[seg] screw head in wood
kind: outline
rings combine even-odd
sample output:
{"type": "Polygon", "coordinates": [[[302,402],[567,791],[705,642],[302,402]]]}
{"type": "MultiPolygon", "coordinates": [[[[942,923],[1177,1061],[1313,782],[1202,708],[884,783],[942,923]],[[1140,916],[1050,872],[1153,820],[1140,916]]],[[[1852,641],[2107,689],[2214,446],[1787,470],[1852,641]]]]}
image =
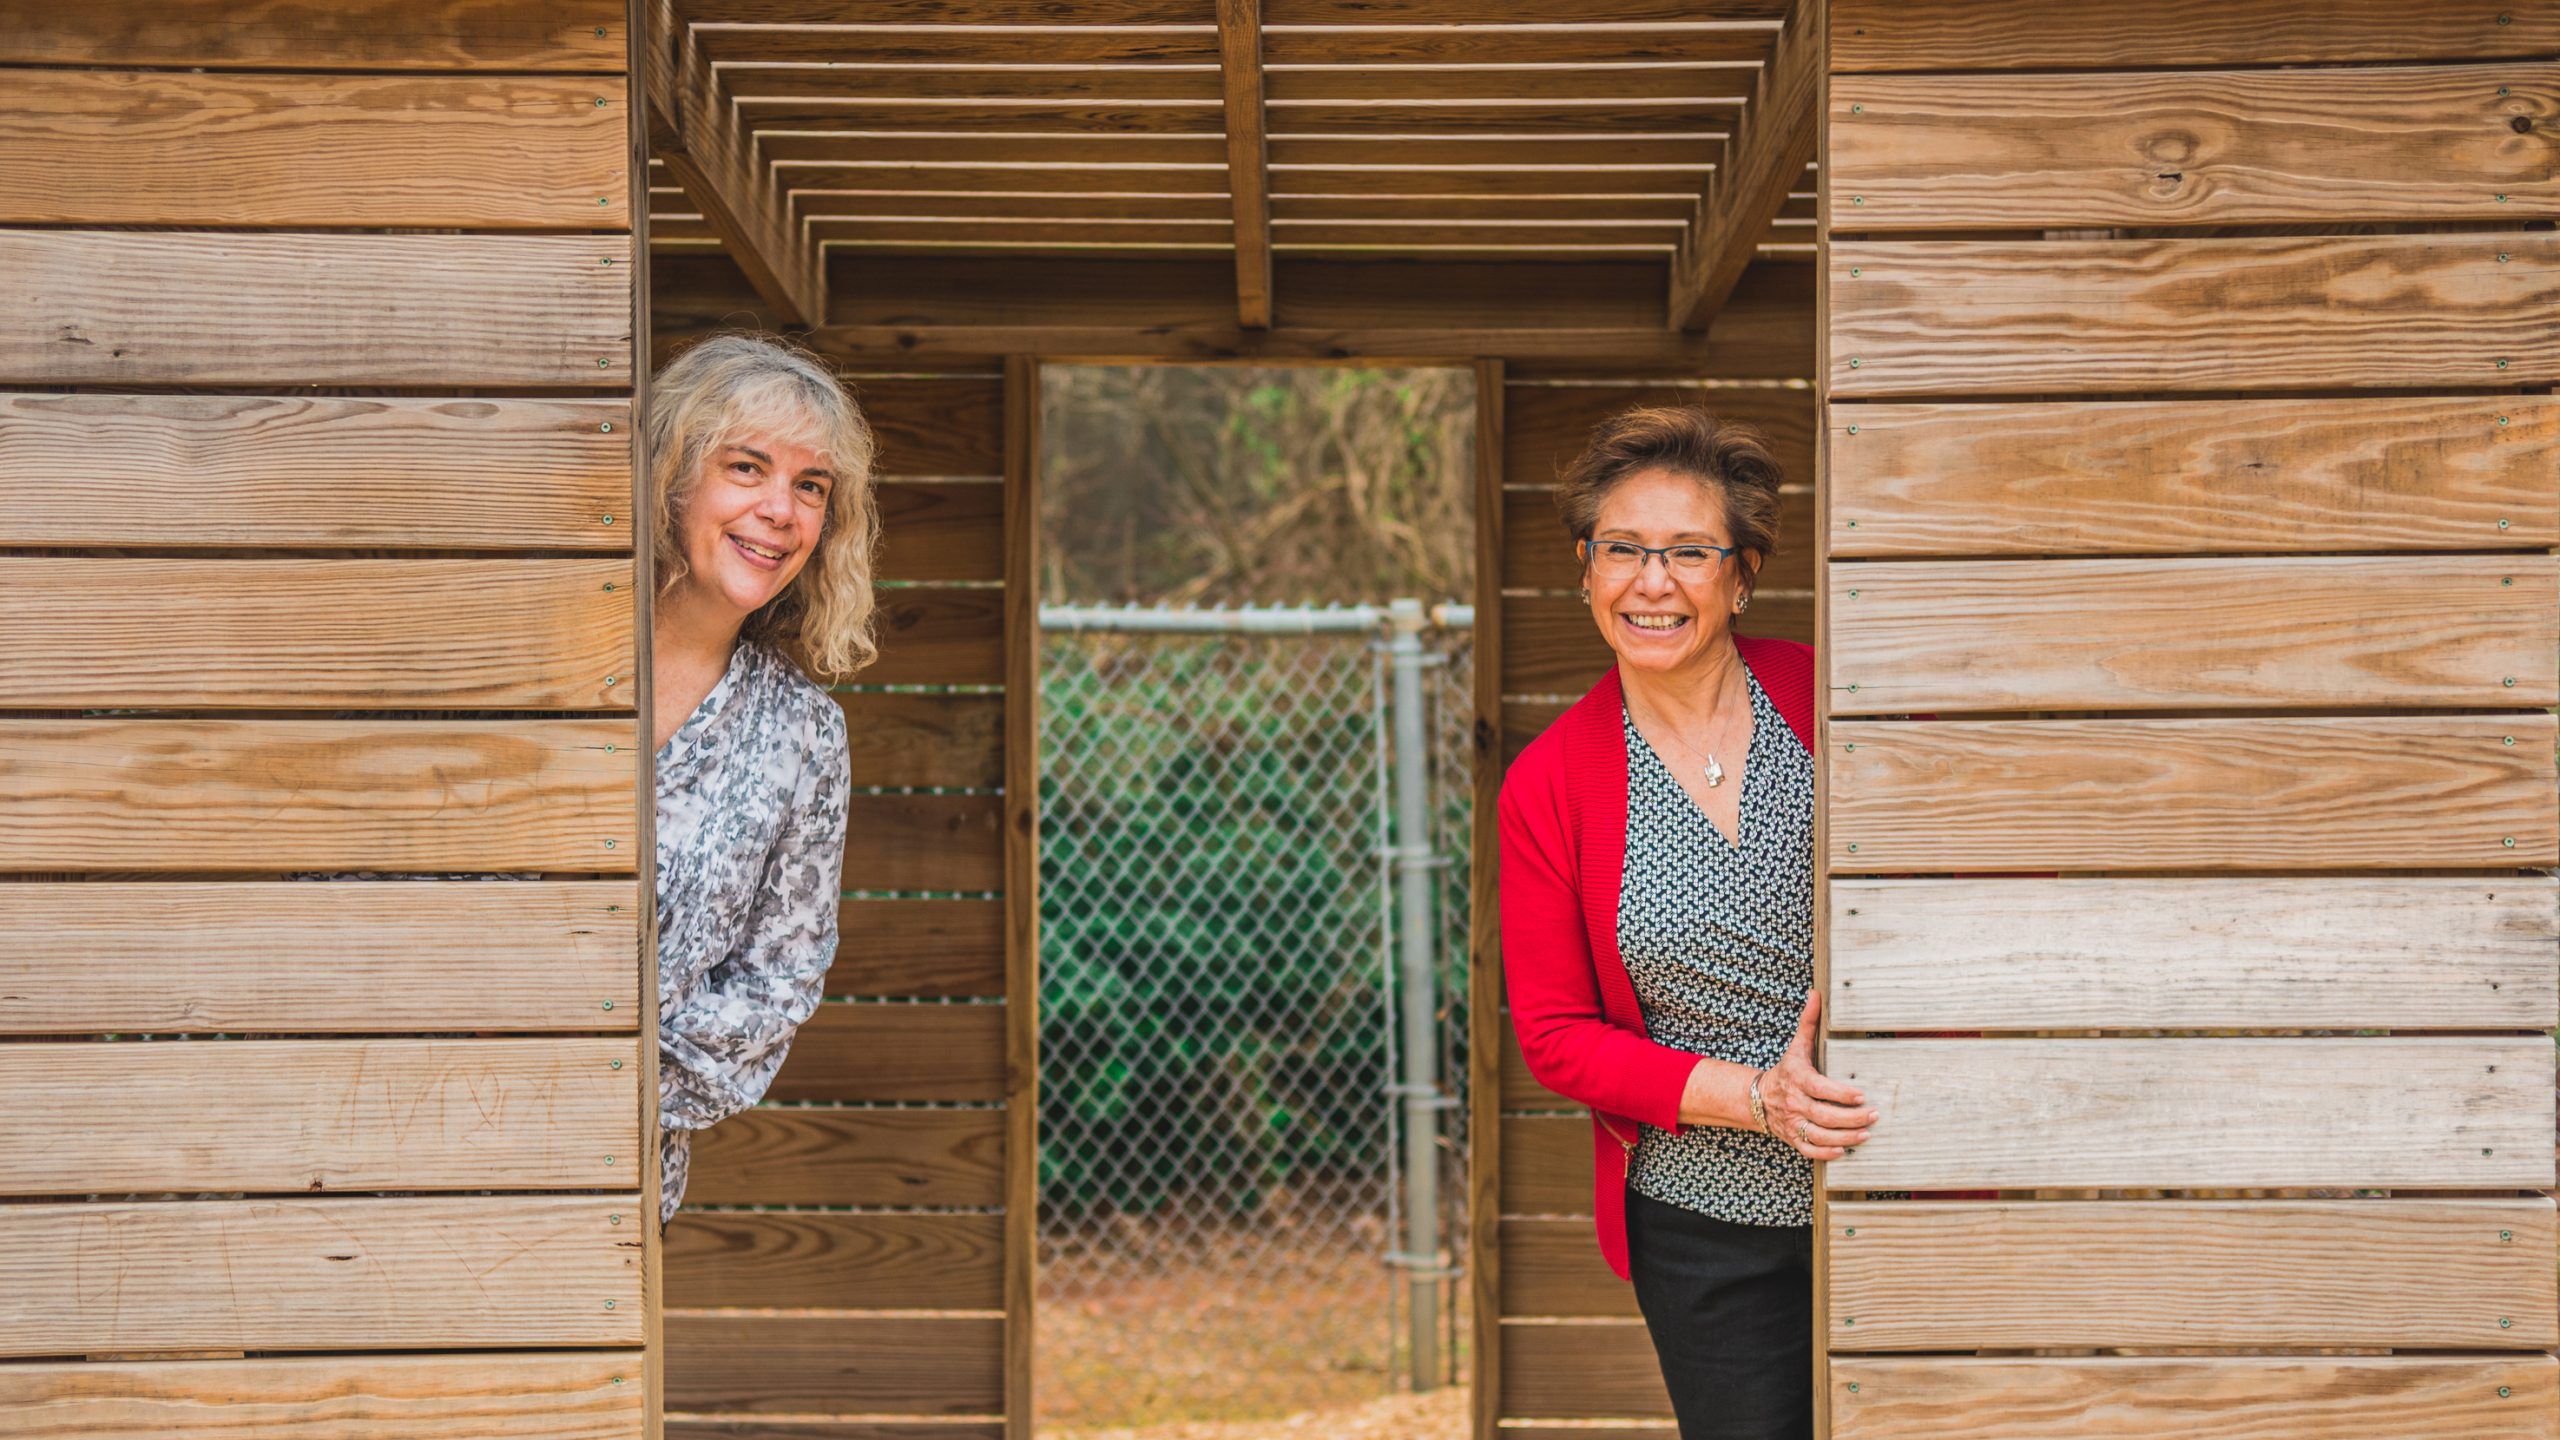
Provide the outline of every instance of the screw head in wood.
{"type": "Polygon", "coordinates": [[[1852,267],[1850,273],[1853,278],[1858,278],[1862,276],[1862,267],[1852,267]]]}
{"type": "Polygon", "coordinates": [[[1846,433],[1850,435],[1855,435],[1859,433],[1859,426],[1855,424],[1849,424],[1846,429],[1846,433]]]}
{"type": "Polygon", "coordinates": [[[603,843],[605,848],[609,850],[617,848],[617,841],[612,839],[606,839],[603,843]]]}
{"type": "Polygon", "coordinates": [[[1853,357],[1849,360],[1849,367],[1853,369],[1861,368],[1861,361],[1859,358],[1853,357]]]}
{"type": "Polygon", "coordinates": [[[615,522],[615,516],[608,514],[601,517],[601,523],[606,526],[612,526],[615,522]]]}
{"type": "MultiPolygon", "coordinates": [[[[597,38],[604,38],[607,34],[607,29],[603,26],[598,26],[594,28],[594,33],[597,38]]],[[[615,1377],[615,1383],[620,1383],[620,1377],[615,1377]]]]}
{"type": "Polygon", "coordinates": [[[600,433],[612,433],[613,427],[610,422],[604,422],[599,425],[600,433]]]}
{"type": "Polygon", "coordinates": [[[2504,688],[2513,688],[2516,683],[2515,677],[2505,677],[2502,682],[2504,688]]]}
{"type": "Polygon", "coordinates": [[[609,1012],[614,1009],[615,1002],[611,1000],[602,1002],[602,1009],[609,1012]]]}
{"type": "MultiPolygon", "coordinates": [[[[2513,837],[2502,837],[2502,847],[2511,849],[2514,848],[2516,843],[2513,837]]],[[[2484,1149],[2483,1154],[2489,1153],[2484,1149]]]]}
{"type": "Polygon", "coordinates": [[[621,1215],[617,1213],[609,1216],[609,1223],[618,1226],[622,1221],[621,1215]]]}
{"type": "Polygon", "coordinates": [[[2494,198],[2496,202],[2502,204],[2507,202],[2508,198],[2507,194],[2497,194],[2494,198]]]}
{"type": "Polygon", "coordinates": [[[1853,104],[1852,109],[1852,114],[1863,114],[1863,104],[1853,104]]]}
{"type": "Polygon", "coordinates": [[[1844,1326],[1853,1326],[1855,1322],[1855,1317],[1845,1317],[1843,1322],[1844,1326]]]}
{"type": "Polygon", "coordinates": [[[611,1155],[604,1156],[604,1164],[611,1165],[615,1163],[615,1157],[611,1155]]]}
{"type": "Polygon", "coordinates": [[[1863,205],[1863,196],[1853,196],[1851,197],[1853,205],[1863,205]]]}
{"type": "Polygon", "coordinates": [[[2498,1394],[2500,1398],[2509,1398],[2511,1394],[2511,1387],[2502,1385],[2498,1389],[2498,1394]]]}
{"type": "Polygon", "coordinates": [[[1856,1229],[1853,1225],[1852,1227],[1847,1227],[1844,1231],[1844,1235],[1853,1237],[1857,1233],[1856,1229]]]}
{"type": "Polygon", "coordinates": [[[2508,360],[2501,358],[2495,361],[2495,367],[2500,370],[2508,369],[2508,360]]]}
{"type": "Polygon", "coordinates": [[[1853,854],[1858,852],[1859,846],[1857,842],[1850,842],[1847,846],[1848,852],[1853,854]]]}
{"type": "Polygon", "coordinates": [[[610,369],[610,360],[605,358],[599,358],[597,364],[600,369],[610,369]]]}
{"type": "Polygon", "coordinates": [[[622,1060],[618,1059],[610,1060],[610,1068],[618,1072],[623,1066],[622,1060]]]}
{"type": "Polygon", "coordinates": [[[2502,739],[2502,745],[2511,747],[2516,743],[2513,736],[2504,736],[2502,739]]]}
{"type": "Polygon", "coordinates": [[[2512,1322],[2509,1317],[2500,1317],[2498,1322],[2499,1328],[2504,1329],[2511,1328],[2512,1322]]]}
{"type": "Polygon", "coordinates": [[[2508,252],[2499,252],[2496,257],[2498,263],[2506,263],[2510,259],[2508,252]]]}
{"type": "Polygon", "coordinates": [[[608,1299],[604,1302],[604,1308],[608,1310],[612,1310],[616,1308],[616,1301],[608,1299]]]}
{"type": "MultiPolygon", "coordinates": [[[[2502,577],[2501,583],[2503,587],[2511,587],[2513,583],[2512,577],[2502,577]]],[[[2505,521],[2500,521],[2501,529],[2505,526],[2505,521]]]]}
{"type": "Polygon", "coordinates": [[[2499,1233],[2499,1238],[2501,1242],[2510,1242],[2512,1239],[2512,1232],[2508,1230],[2501,1230],[2499,1233]]]}
{"type": "MultiPolygon", "coordinates": [[[[602,97],[596,97],[593,103],[598,108],[604,108],[607,104],[607,100],[602,97]]],[[[602,34],[602,30],[599,30],[598,34],[602,34]]]]}

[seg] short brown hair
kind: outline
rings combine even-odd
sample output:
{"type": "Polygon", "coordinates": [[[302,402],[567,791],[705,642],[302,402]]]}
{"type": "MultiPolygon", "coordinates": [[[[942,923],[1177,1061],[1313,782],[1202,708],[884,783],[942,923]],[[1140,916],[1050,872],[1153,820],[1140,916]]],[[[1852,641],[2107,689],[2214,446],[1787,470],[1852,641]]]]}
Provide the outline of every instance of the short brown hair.
{"type": "Polygon", "coordinates": [[[1715,487],[1723,501],[1729,535],[1737,549],[1754,554],[1754,563],[1745,567],[1745,591],[1755,583],[1758,569],[1775,550],[1779,535],[1781,471],[1760,434],[1745,424],[1720,421],[1693,406],[1647,406],[1625,410],[1598,424],[1582,452],[1560,472],[1554,498],[1565,525],[1575,540],[1591,539],[1604,498],[1622,481],[1642,471],[1659,467],[1715,487]]]}

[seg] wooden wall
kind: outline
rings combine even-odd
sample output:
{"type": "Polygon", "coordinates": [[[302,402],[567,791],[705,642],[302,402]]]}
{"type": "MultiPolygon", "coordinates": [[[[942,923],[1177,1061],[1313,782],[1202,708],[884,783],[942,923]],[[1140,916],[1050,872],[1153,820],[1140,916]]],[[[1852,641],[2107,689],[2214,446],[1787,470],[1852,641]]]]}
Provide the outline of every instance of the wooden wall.
{"type": "Polygon", "coordinates": [[[1884,1113],[1872,1143],[1826,1169],[1825,1407],[1835,1440],[2056,1436],[2547,1437],[2556,1434],[2553,1180],[2556,806],[2560,400],[2559,13],[2533,6],[1832,0],[1825,176],[1824,884],[1830,1071],[1861,1085],[1884,1113]],[[1909,1189],[1986,1191],[1998,1199],[1872,1199],[1909,1189]]]}
{"type": "Polygon", "coordinates": [[[798,1036],[765,1104],[698,1136],[686,1206],[668,1230],[669,1435],[867,1440],[927,1433],[944,1440],[989,1440],[1027,1433],[1032,1158],[1035,889],[1030,670],[1037,640],[1032,595],[1031,372],[1030,368],[849,377],[878,435],[883,527],[880,661],[843,690],[854,776],[838,952],[823,1005],[798,1036]]]}
{"type": "Polygon", "coordinates": [[[656,1254],[645,928],[649,824],[634,476],[636,147],[623,0],[513,0],[307,8],[185,0],[0,5],[0,689],[0,1076],[13,1131],[0,1159],[0,1432],[45,1437],[642,1436],[656,1254]],[[413,878],[290,879],[367,870],[413,878]]]}
{"type": "MultiPolygon", "coordinates": [[[[1612,656],[1577,594],[1580,569],[1552,498],[1554,478],[1600,420],[1634,404],[1691,404],[1762,429],[1788,478],[1781,542],[1741,627],[1746,633],[1812,639],[1814,396],[1803,361],[1812,347],[1782,343],[1729,356],[1726,364],[1747,373],[1750,354],[1763,355],[1764,372],[1710,381],[1636,373],[1586,380],[1486,367],[1479,486],[1478,699],[1479,717],[1474,939],[1470,1270],[1475,1343],[1474,1434],[1487,1440],[1506,1422],[1529,1421],[1555,1440],[1611,1440],[1631,1432],[1668,1438],[1669,1404],[1628,1286],[1609,1274],[1592,1237],[1590,1132],[1587,1112],[1529,1078],[1501,1003],[1495,832],[1490,820],[1503,766],[1608,669],[1612,656]]],[[[1811,304],[1800,306],[1795,324],[1810,332],[1811,304]]]]}

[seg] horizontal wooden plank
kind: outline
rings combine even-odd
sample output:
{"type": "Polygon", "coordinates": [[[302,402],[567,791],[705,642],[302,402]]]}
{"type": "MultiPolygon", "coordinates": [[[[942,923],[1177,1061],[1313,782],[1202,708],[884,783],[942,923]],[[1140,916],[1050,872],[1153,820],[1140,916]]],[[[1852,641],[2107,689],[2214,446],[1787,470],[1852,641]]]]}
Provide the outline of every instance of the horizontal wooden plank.
{"type": "Polygon", "coordinates": [[[1003,889],[1003,796],[988,794],[856,793],[850,799],[842,887],[849,891],[997,891],[1003,889]]]}
{"type": "Polygon", "coordinates": [[[876,577],[894,581],[982,581],[1003,579],[1002,532],[1002,485],[981,483],[927,483],[888,481],[876,487],[882,530],[876,577]]]}
{"type": "Polygon", "coordinates": [[[0,1403],[18,1440],[231,1440],[246,1433],[279,1440],[449,1440],[459,1429],[486,1440],[636,1440],[643,1432],[645,1390],[635,1358],[626,1351],[563,1351],[542,1353],[483,1352],[464,1355],[263,1357],[255,1360],[33,1363],[0,1364],[0,1403]]]}
{"type": "Polygon", "coordinates": [[[1678,406],[1702,409],[1720,420],[1743,423],[1760,432],[1789,482],[1811,484],[1814,464],[1815,400],[1811,389],[1792,386],[1731,386],[1651,384],[1554,386],[1515,384],[1504,386],[1503,474],[1506,485],[1548,485],[1582,449],[1599,422],[1635,406],[1678,406]]]}
{"type": "Polygon", "coordinates": [[[0,1087],[21,1098],[20,1142],[0,1154],[0,1195],[166,1192],[609,1188],[634,1185],[639,1141],[639,1054],[631,1038],[562,1039],[216,1040],[167,1043],[117,1042],[0,1046],[0,1087]]]}
{"type": "Polygon", "coordinates": [[[2560,543],[2560,492],[2548,480],[2560,460],[2560,397],[2506,395],[2451,399],[2376,397],[2345,405],[2319,400],[2225,400],[1962,405],[1870,404],[1837,407],[1829,418],[1830,552],[1834,557],[1943,555],[2435,550],[2550,547],[2560,543]]]}
{"type": "Polygon", "coordinates": [[[1826,730],[1829,820],[1825,861],[1834,873],[2041,870],[2415,868],[2546,866],[2560,860],[2560,817],[2553,813],[2555,723],[2546,715],[2524,716],[1934,722],[1834,722],[1826,730]]]}
{"type": "Polygon", "coordinates": [[[663,1430],[668,1440],[1005,1440],[1005,1423],[999,1419],[979,1421],[909,1420],[890,1418],[840,1419],[829,1417],[717,1417],[677,1413],[669,1416],[663,1430]]]}
{"type": "Polygon", "coordinates": [[[995,685],[1004,681],[1002,589],[918,587],[883,588],[878,597],[877,624],[880,658],[858,677],[862,684],[995,685]]]}
{"type": "MultiPolygon", "coordinates": [[[[878,442],[877,469],[882,476],[919,477],[994,476],[1002,475],[1003,397],[1000,375],[892,376],[854,375],[846,377],[878,442]]],[[[827,213],[813,208],[804,213],[827,213]]]]}
{"type": "Polygon", "coordinates": [[[1833,1039],[1825,1068],[1861,1089],[1881,1115],[1868,1142],[1822,1168],[1831,1189],[2399,1187],[2442,1189],[2547,1189],[2553,1184],[2553,1045],[2539,1034],[2527,1038],[1833,1039]]]}
{"type": "Polygon", "coordinates": [[[1833,218],[1843,228],[1907,231],[2021,228],[2522,219],[2560,210],[2560,174],[2552,131],[2534,128],[2560,111],[2560,65],[2521,62],[2506,65],[2279,71],[1847,76],[1830,86],[1825,165],[1833,193],[1856,198],[1833,218]]]}
{"type": "Polygon", "coordinates": [[[695,1135],[685,1201],[694,1205],[991,1206],[1003,1204],[1004,1112],[999,1109],[895,1109],[756,1107],[695,1135]]]}
{"type": "Polygon", "coordinates": [[[2548,556],[2416,556],[1995,560],[1831,565],[1829,670],[1832,714],[2386,706],[2492,707],[2560,704],[2560,571],[2548,556]]]}
{"type": "Polygon", "coordinates": [[[226,385],[627,386],[632,380],[630,242],[625,236],[239,233],[33,230],[0,232],[0,383],[109,386],[132,383],[226,385]]]}
{"type": "Polygon", "coordinates": [[[800,1028],[767,1097],[776,1101],[816,1100],[878,1102],[1004,1100],[1007,1092],[1006,1040],[1007,1006],[981,1005],[823,1003],[800,1028]]]}
{"type": "Polygon", "coordinates": [[[669,1411],[794,1412],[829,1411],[890,1414],[983,1415],[1003,1410],[1003,1318],[753,1315],[674,1311],[665,1316],[666,1402],[669,1411]]]}
{"type": "Polygon", "coordinates": [[[2485,1350],[2546,1348],[2560,1340],[2560,1284],[2550,1257],[2560,1232],[2549,1196],[2518,1199],[1946,1203],[1840,1202],[1829,1207],[1829,1348],[1835,1351],[1928,1351],[1974,1348],[2065,1347],[2339,1346],[2485,1350]]]}
{"type": "MultiPolygon", "coordinates": [[[[1589,689],[1614,662],[1614,655],[1599,634],[1589,606],[1570,595],[1506,596],[1502,603],[1502,689],[1505,694],[1578,695],[1589,689]]],[[[1737,618],[1734,627],[1738,633],[1810,641],[1813,621],[1813,595],[1803,591],[1763,590],[1755,593],[1749,612],[1737,618]]]]}
{"type": "Polygon", "coordinates": [[[1593,1128],[1587,1114],[1513,1116],[1502,1120],[1499,1132],[1498,1153],[1501,1214],[1508,1216],[1588,1216],[1593,1196],[1593,1128]]]}
{"type": "Polygon", "coordinates": [[[1500,1312],[1506,1318],[1589,1317],[1640,1318],[1632,1285],[1615,1277],[1601,1255],[1591,1221],[1579,1218],[1563,1219],[1510,1219],[1499,1222],[1500,1312]]]}
{"type": "Polygon", "coordinates": [[[0,543],[18,546],[225,546],[625,550],[631,548],[630,406],[622,401],[71,394],[0,394],[0,543]],[[94,485],[67,482],[102,454],[115,455],[114,505],[100,504],[94,485]]]}
{"type": "Polygon", "coordinates": [[[623,6],[613,0],[449,0],[344,0],[318,10],[287,0],[100,0],[72,9],[19,0],[0,4],[0,64],[194,66],[215,68],[457,70],[618,72],[624,67],[629,38],[623,6]]]}
{"type": "Polygon", "coordinates": [[[2548,1029],[2560,1023],[2560,887],[2546,876],[2507,879],[2393,878],[1835,880],[1830,886],[1831,993],[1825,1019],[1839,1031],[2117,1029],[2548,1029]]]}
{"type": "Polygon", "coordinates": [[[0,884],[0,930],[21,942],[0,951],[0,1034],[632,1030],[638,1022],[638,905],[631,880],[496,885],[467,882],[0,884]]]}
{"type": "Polygon", "coordinates": [[[2507,0],[2435,0],[2418,7],[2387,0],[2328,0],[2314,8],[2273,0],[2151,0],[2135,27],[2123,11],[2056,0],[1936,0],[1924,10],[1887,0],[1842,0],[1831,10],[1830,64],[1833,71],[2071,69],[2375,61],[2458,60],[2546,56],[2560,50],[2560,16],[2507,0]]]}
{"type": "Polygon", "coordinates": [[[2324,1440],[2433,1440],[2457,1434],[2476,1440],[2551,1440],[2560,1390],[2560,1363],[2549,1357],[2345,1357],[2077,1358],[1875,1357],[1843,1355],[1829,1362],[1831,1434],[1838,1440],[2048,1440],[2058,1417],[2104,1417],[2109,1434],[2165,1440],[2256,1440],[2276,1436],[2317,1436],[2324,1440]]]}
{"type": "Polygon", "coordinates": [[[666,1304],[672,1308],[759,1308],[1002,1309],[1003,1216],[987,1214],[878,1214],[688,1211],[675,1217],[665,1232],[666,1304]]]}
{"type": "MultiPolygon", "coordinates": [[[[1583,583],[1571,538],[1561,522],[1551,489],[1506,488],[1503,492],[1504,519],[1501,587],[1507,590],[1529,589],[1571,592],[1583,583]]],[[[1813,485],[1787,485],[1780,497],[1779,549],[1765,559],[1759,582],[1770,592],[1809,590],[1813,584],[1817,521],[1813,485]]]]}
{"type": "Polygon", "coordinates": [[[633,739],[630,720],[407,721],[265,720],[99,720],[0,720],[0,871],[419,870],[627,871],[636,861],[633,739]]]}
{"type": "Polygon", "coordinates": [[[0,589],[12,597],[0,625],[0,705],[18,708],[120,707],[624,709],[637,697],[634,570],[628,559],[168,559],[0,557],[0,589]]]}
{"type": "Polygon", "coordinates": [[[1006,990],[1002,900],[866,899],[842,901],[839,910],[839,950],[825,982],[829,996],[956,997],[1000,997],[1006,990]]]}
{"type": "Polygon", "coordinates": [[[160,71],[30,70],[12,76],[12,106],[0,119],[0,222],[48,224],[214,226],[346,226],[622,230],[630,228],[629,109],[621,78],[232,74],[160,71]]]}
{"type": "Polygon", "coordinates": [[[1507,1323],[1500,1326],[1498,1376],[1500,1413],[1505,1419],[1670,1418],[1671,1406],[1655,1353],[1642,1323],[1531,1323],[1507,1323]]]}
{"type": "Polygon", "coordinates": [[[2560,304],[2560,238],[2537,233],[2150,240],[1835,242],[1830,248],[1831,392],[1839,397],[2527,385],[2560,379],[2560,330],[2540,321],[2560,304]]]}
{"type": "Polygon", "coordinates": [[[839,691],[834,697],[845,715],[852,767],[852,784],[859,786],[925,786],[995,788],[1002,786],[1005,697],[1000,694],[839,691]]]}
{"type": "Polygon", "coordinates": [[[641,1269],[643,1222],[635,1195],[30,1204],[0,1207],[0,1279],[13,1302],[0,1310],[0,1356],[197,1349],[264,1351],[507,1346],[639,1346],[644,1334],[641,1269]]]}

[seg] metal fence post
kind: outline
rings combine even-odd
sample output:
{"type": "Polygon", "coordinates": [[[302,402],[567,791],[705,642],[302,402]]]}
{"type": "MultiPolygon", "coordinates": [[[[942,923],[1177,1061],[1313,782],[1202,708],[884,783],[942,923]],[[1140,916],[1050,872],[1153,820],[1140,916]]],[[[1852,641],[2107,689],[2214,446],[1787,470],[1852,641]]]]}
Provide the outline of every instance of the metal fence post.
{"type": "Polygon", "coordinates": [[[1426,654],[1420,634],[1430,621],[1419,601],[1400,598],[1389,607],[1395,843],[1399,932],[1400,1075],[1395,1090],[1402,1097],[1406,1237],[1403,1257],[1409,1285],[1410,1371],[1415,1391],[1435,1389],[1440,1383],[1437,1288],[1445,1269],[1440,1254],[1436,1111],[1442,1106],[1437,1046],[1436,921],[1430,871],[1437,861],[1432,844],[1428,790],[1429,754],[1423,685],[1426,654]]]}

